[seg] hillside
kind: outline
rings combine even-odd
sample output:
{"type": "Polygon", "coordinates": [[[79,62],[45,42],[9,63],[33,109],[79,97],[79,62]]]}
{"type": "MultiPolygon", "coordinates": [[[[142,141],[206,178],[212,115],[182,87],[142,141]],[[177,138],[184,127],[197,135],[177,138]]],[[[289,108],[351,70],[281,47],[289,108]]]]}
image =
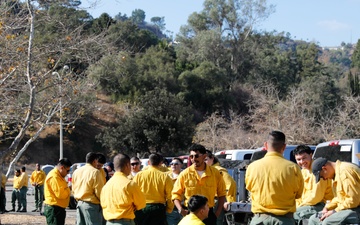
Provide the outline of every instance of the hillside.
{"type": "MultiPolygon", "coordinates": [[[[103,128],[107,126],[111,126],[116,120],[117,116],[122,113],[121,109],[117,108],[115,104],[111,104],[110,100],[104,95],[101,94],[97,95],[96,108],[98,110],[93,111],[90,115],[79,120],[75,123],[75,128],[71,130],[71,133],[64,130],[64,153],[63,151],[64,156],[70,159],[72,163],[84,161],[86,153],[91,151],[102,152],[110,156],[112,155],[95,142],[95,136],[100,133],[103,128]]],[[[28,150],[23,154],[18,163],[20,165],[37,163],[44,164],[54,164],[57,162],[59,155],[59,130],[57,126],[52,126],[45,129],[37,140],[29,146],[28,150]]],[[[5,162],[10,162],[13,158],[11,155],[6,158],[5,162]]],[[[3,149],[8,147],[8,143],[0,146],[0,148],[3,149]]],[[[27,139],[25,137],[22,145],[27,139]]]]}

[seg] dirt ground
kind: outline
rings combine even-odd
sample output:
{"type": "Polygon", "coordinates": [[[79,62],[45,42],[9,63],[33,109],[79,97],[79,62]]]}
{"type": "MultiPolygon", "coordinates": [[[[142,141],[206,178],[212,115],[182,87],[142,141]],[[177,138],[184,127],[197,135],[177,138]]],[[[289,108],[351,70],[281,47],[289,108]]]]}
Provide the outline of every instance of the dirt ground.
{"type": "MultiPolygon", "coordinates": [[[[0,215],[1,225],[42,225],[46,224],[46,221],[45,216],[37,215],[19,215],[19,213],[16,214],[12,213],[5,213],[7,214],[2,214],[0,215]]],[[[68,225],[74,225],[75,223],[75,218],[66,218],[66,220],[65,224],[68,225]]]]}

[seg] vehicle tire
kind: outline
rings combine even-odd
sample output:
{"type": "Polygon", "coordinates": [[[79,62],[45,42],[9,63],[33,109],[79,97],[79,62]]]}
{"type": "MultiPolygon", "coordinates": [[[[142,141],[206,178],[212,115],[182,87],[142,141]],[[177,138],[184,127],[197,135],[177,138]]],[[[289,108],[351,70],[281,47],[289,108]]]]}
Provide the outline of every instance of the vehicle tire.
{"type": "Polygon", "coordinates": [[[72,196],[70,196],[69,209],[76,209],[77,203],[76,199],[72,196]]]}

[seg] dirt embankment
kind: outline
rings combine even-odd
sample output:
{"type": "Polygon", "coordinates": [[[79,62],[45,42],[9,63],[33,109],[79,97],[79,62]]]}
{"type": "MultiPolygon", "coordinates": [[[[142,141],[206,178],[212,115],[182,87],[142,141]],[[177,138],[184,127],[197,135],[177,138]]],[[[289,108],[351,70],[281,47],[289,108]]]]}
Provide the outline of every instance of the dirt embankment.
{"type": "MultiPolygon", "coordinates": [[[[124,109],[117,105],[111,103],[110,99],[106,96],[98,93],[96,104],[91,114],[78,120],[72,129],[64,129],[63,152],[64,157],[69,158],[72,163],[83,162],[87,153],[91,151],[102,152],[107,154],[107,150],[97,143],[95,137],[106,127],[111,126],[116,122],[118,117],[124,114],[124,109]]],[[[55,165],[59,158],[59,126],[50,126],[45,129],[37,140],[30,145],[25,153],[24,153],[16,165],[19,169],[22,165],[26,165],[40,163],[41,165],[50,164],[55,165]]],[[[4,161],[3,169],[4,167],[6,169],[9,163],[14,157],[14,155],[8,155],[4,161]]],[[[0,151],[8,147],[10,143],[0,145],[0,151]]],[[[24,144],[27,138],[25,137],[18,149],[24,144]]]]}

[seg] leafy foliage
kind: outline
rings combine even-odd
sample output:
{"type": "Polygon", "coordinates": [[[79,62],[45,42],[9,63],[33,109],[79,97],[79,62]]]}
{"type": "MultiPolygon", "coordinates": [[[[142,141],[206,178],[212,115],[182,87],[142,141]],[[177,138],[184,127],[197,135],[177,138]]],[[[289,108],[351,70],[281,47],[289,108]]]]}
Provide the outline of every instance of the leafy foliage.
{"type": "Polygon", "coordinates": [[[143,153],[153,151],[159,152],[170,151],[178,151],[187,146],[191,141],[192,135],[194,131],[194,125],[191,118],[190,109],[183,100],[164,90],[157,89],[146,93],[143,97],[139,98],[137,102],[141,107],[130,115],[120,120],[117,127],[105,129],[104,133],[96,138],[106,147],[112,150],[122,151],[130,153],[143,153]]]}

